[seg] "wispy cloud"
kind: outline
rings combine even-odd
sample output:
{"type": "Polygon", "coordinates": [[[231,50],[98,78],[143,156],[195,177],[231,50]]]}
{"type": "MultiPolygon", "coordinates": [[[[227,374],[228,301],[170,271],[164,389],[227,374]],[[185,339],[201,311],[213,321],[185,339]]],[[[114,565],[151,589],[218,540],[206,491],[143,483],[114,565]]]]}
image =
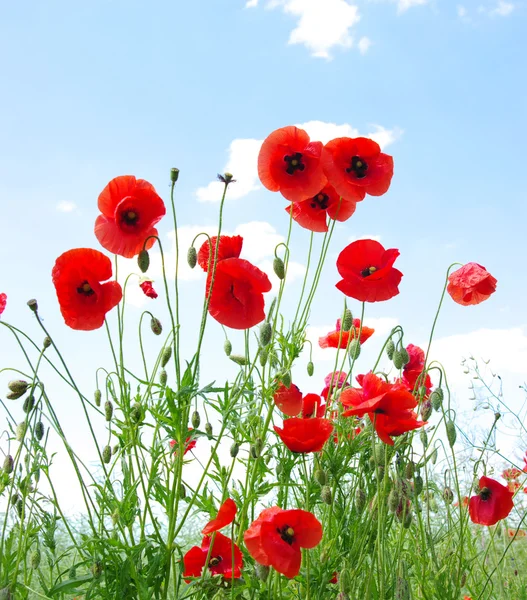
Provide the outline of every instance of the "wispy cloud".
{"type": "Polygon", "coordinates": [[[62,201],[56,205],[56,210],[60,212],[69,213],[74,211],[77,209],[77,205],[75,203],[68,201],[62,201]]]}

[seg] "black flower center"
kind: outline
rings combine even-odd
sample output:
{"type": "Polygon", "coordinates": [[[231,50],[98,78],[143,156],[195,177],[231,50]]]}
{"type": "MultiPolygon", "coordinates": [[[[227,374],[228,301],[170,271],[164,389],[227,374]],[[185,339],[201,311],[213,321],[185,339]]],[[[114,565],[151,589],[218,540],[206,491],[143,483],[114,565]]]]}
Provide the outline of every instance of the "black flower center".
{"type": "Polygon", "coordinates": [[[329,200],[329,196],[323,193],[319,193],[311,199],[310,206],[315,209],[317,207],[322,210],[326,210],[328,208],[329,200]]]}
{"type": "Polygon", "coordinates": [[[219,556],[212,557],[209,561],[209,567],[213,567],[218,565],[223,559],[222,560],[222,556],[218,555],[219,556]]]}
{"type": "Polygon", "coordinates": [[[85,281],[77,288],[77,292],[85,296],[90,296],[94,294],[95,293],[88,282],[89,281],[85,281]]]}
{"type": "Polygon", "coordinates": [[[125,210],[121,213],[121,219],[123,223],[129,226],[133,226],[137,224],[139,219],[139,213],[133,208],[125,210]]]}
{"type": "Polygon", "coordinates": [[[480,490],[479,495],[482,500],[485,501],[489,500],[491,496],[491,491],[489,488],[485,487],[480,490]]]}
{"type": "Polygon", "coordinates": [[[297,171],[304,171],[306,165],[302,161],[302,153],[295,153],[293,154],[284,156],[284,160],[287,164],[286,173],[293,175],[297,171]]]}
{"type": "Polygon", "coordinates": [[[374,273],[377,269],[375,266],[370,266],[370,267],[363,269],[361,272],[362,277],[367,277],[374,273]]]}
{"type": "Polygon", "coordinates": [[[348,174],[354,173],[357,178],[364,178],[368,169],[368,165],[365,160],[357,156],[353,156],[351,162],[351,166],[345,170],[348,174]]]}
{"type": "Polygon", "coordinates": [[[294,540],[294,529],[288,525],[283,526],[281,529],[277,527],[277,531],[280,535],[281,539],[290,545],[292,545],[292,544],[294,540]]]}

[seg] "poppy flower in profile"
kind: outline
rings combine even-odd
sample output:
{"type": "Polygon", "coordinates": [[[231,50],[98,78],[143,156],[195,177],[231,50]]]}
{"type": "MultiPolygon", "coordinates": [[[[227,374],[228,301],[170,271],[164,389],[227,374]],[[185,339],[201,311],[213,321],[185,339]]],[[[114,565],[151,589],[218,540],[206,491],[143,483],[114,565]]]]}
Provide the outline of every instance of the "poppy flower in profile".
{"type": "Polygon", "coordinates": [[[314,232],[328,232],[327,217],[340,222],[347,221],[354,213],[356,209],[356,202],[352,200],[348,200],[339,196],[331,185],[327,184],[325,187],[312,197],[298,202],[293,202],[286,210],[299,225],[304,228],[314,232]]]}
{"type": "Polygon", "coordinates": [[[299,509],[284,510],[278,507],[273,507],[264,510],[245,532],[244,537],[246,548],[255,561],[262,565],[272,567],[277,571],[290,579],[299,574],[301,563],[301,548],[312,549],[320,543],[323,534],[322,525],[312,513],[299,509]]]}
{"type": "Polygon", "coordinates": [[[4,293],[0,293],[0,317],[4,311],[6,307],[7,301],[7,295],[4,293]]]}
{"type": "Polygon", "coordinates": [[[402,273],[392,266],[399,255],[399,251],[395,249],[386,250],[379,242],[370,239],[354,241],[342,250],[337,260],[337,268],[343,279],[337,283],[336,287],[346,295],[360,301],[373,302],[388,300],[399,293],[398,286],[402,278],[402,273]]]}
{"type": "MultiPolygon", "coordinates": [[[[185,455],[196,447],[197,443],[197,442],[194,438],[193,440],[192,434],[185,438],[185,444],[184,455],[185,455]]],[[[179,443],[175,440],[171,440],[170,445],[173,449],[179,443]]],[[[193,429],[189,427],[188,429],[189,433],[193,432],[193,429]]],[[[175,451],[174,453],[177,453],[177,447],[175,451]]]]}
{"type": "Polygon", "coordinates": [[[156,299],[158,296],[157,292],[154,290],[152,281],[146,280],[139,284],[141,289],[146,296],[152,299],[156,299]]]}
{"type": "Polygon", "coordinates": [[[333,425],[329,420],[322,418],[301,418],[293,417],[283,421],[283,428],[274,426],[275,431],[289,450],[296,453],[305,453],[321,451],[324,445],[330,437],[333,431],[333,425]]]}
{"type": "Polygon", "coordinates": [[[190,577],[200,577],[205,567],[209,569],[212,575],[222,575],[225,579],[237,578],[241,577],[241,568],[243,564],[243,554],[237,545],[231,541],[231,539],[218,532],[217,532],[213,539],[211,536],[204,536],[201,547],[194,546],[183,556],[184,568],[183,576],[186,580],[190,577]],[[207,556],[210,556],[207,565],[207,556]]]}
{"type": "Polygon", "coordinates": [[[325,416],[326,405],[322,402],[321,398],[318,394],[310,393],[305,395],[302,401],[302,410],[301,417],[305,419],[312,418],[312,417],[321,418],[325,416]]]}
{"type": "Polygon", "coordinates": [[[354,319],[352,328],[348,331],[341,331],[341,321],[339,318],[336,323],[336,329],[325,336],[319,337],[319,346],[322,348],[338,348],[342,349],[347,347],[349,342],[359,336],[359,330],[360,332],[360,336],[359,340],[361,345],[371,337],[375,331],[374,329],[363,325],[361,331],[361,323],[360,319],[354,319]]]}
{"type": "Polygon", "coordinates": [[[208,535],[225,527],[233,522],[237,511],[237,507],[235,503],[231,498],[227,498],[218,511],[217,515],[213,520],[209,521],[202,531],[202,535],[208,535]]]}
{"type": "Polygon", "coordinates": [[[469,514],[472,522],[490,527],[508,516],[514,506],[513,501],[513,493],[507,487],[492,479],[482,475],[479,481],[479,493],[471,497],[469,503],[469,514]]]}
{"type": "Polygon", "coordinates": [[[122,300],[122,289],[119,283],[115,281],[106,281],[112,277],[112,264],[109,258],[97,250],[82,248],[67,251],[57,258],[52,271],[52,279],[56,290],[61,312],[66,324],[73,329],[80,330],[93,330],[102,327],[107,312],[114,308],[122,300]]]}
{"type": "Polygon", "coordinates": [[[476,263],[467,263],[459,269],[451,273],[448,278],[447,291],[455,302],[465,306],[478,304],[488,299],[496,290],[497,279],[492,276],[484,267],[476,263]]]}
{"type": "Polygon", "coordinates": [[[264,141],[261,147],[258,158],[258,174],[261,182],[269,191],[279,191],[286,199],[296,202],[311,198],[320,192],[325,186],[327,182],[321,163],[322,142],[311,142],[308,133],[292,125],[275,130],[264,141]]]}
{"type": "Polygon", "coordinates": [[[131,258],[137,255],[143,248],[148,249],[153,246],[155,239],[149,239],[145,246],[145,240],[150,236],[157,236],[158,232],[154,227],[166,213],[164,202],[157,194],[152,184],[142,179],[137,179],[133,176],[126,175],[117,177],[111,180],[98,197],[98,207],[102,214],[97,217],[95,224],[95,234],[100,244],[108,251],[126,258],[131,258]]]}
{"type": "MultiPolygon", "coordinates": [[[[232,236],[221,235],[218,249],[217,262],[229,258],[239,258],[243,244],[243,237],[238,235],[232,236]]],[[[216,250],[217,236],[211,237],[211,243],[207,239],[201,246],[197,256],[198,263],[205,272],[207,272],[209,267],[209,257],[211,248],[212,248],[211,265],[212,266],[216,250]]]]}
{"type": "Polygon", "coordinates": [[[275,404],[286,416],[296,416],[302,411],[302,394],[298,387],[293,384],[288,388],[281,383],[273,397],[275,404]]]}
{"type": "Polygon", "coordinates": [[[322,161],[324,172],[335,189],[340,196],[356,201],[362,201],[367,193],[376,197],[384,194],[389,188],[393,174],[393,158],[389,155],[382,153],[378,144],[371,139],[362,137],[356,138],[341,137],[332,140],[325,145],[322,152],[322,161]]]}
{"type": "Polygon", "coordinates": [[[419,386],[424,386],[426,389],[426,394],[429,394],[432,388],[432,384],[430,376],[427,373],[425,378],[422,375],[425,365],[425,353],[420,347],[410,343],[406,348],[410,361],[403,367],[402,381],[406,386],[410,392],[413,392],[419,380],[419,386]]]}
{"type": "Polygon", "coordinates": [[[332,391],[334,394],[335,390],[343,388],[346,384],[347,378],[347,373],[341,371],[331,372],[324,378],[325,386],[320,395],[327,401],[331,391],[332,391]]]}
{"type": "MultiPolygon", "coordinates": [[[[208,310],[212,317],[220,323],[234,329],[247,329],[263,321],[265,317],[263,293],[270,291],[272,285],[267,275],[248,261],[240,258],[227,258],[217,263],[212,291],[209,302],[208,310]]],[[[211,278],[209,273],[206,292],[209,296],[211,278]]]]}

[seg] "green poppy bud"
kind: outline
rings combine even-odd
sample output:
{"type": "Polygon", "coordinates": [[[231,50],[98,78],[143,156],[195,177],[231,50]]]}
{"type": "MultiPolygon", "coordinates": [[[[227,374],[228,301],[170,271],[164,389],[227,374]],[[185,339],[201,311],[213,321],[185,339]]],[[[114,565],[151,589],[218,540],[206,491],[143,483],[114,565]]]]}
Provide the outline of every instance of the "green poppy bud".
{"type": "Polygon", "coordinates": [[[330,487],[326,485],[322,487],[321,492],[321,498],[324,503],[330,505],[332,504],[332,492],[330,487]]]}
{"type": "Polygon", "coordinates": [[[156,335],[160,335],[162,332],[162,325],[159,319],[152,317],[151,322],[151,328],[152,332],[156,335]]]}
{"type": "Polygon", "coordinates": [[[437,448],[433,448],[435,449],[430,453],[429,460],[435,465],[437,461],[438,456],[438,452],[437,448]]]}
{"type": "Polygon", "coordinates": [[[24,394],[25,394],[29,386],[28,382],[27,382],[23,380],[13,380],[8,383],[8,387],[10,391],[16,394],[19,394],[19,397],[24,394]]]}
{"type": "Polygon", "coordinates": [[[408,364],[410,360],[410,358],[409,354],[405,348],[401,348],[400,353],[403,364],[404,365],[408,364]]]}
{"type": "Polygon", "coordinates": [[[130,419],[132,423],[136,424],[140,423],[143,419],[143,410],[142,406],[139,402],[135,402],[132,406],[130,410],[130,419]]]}
{"type": "Polygon", "coordinates": [[[6,474],[10,474],[13,472],[14,466],[14,460],[12,456],[11,455],[7,455],[4,460],[3,465],[3,470],[6,474]]]}
{"type": "Polygon", "coordinates": [[[187,255],[187,262],[189,266],[193,269],[196,266],[197,262],[197,252],[195,247],[191,246],[188,250],[187,255]]]}
{"type": "Polygon", "coordinates": [[[351,310],[346,308],[342,319],[341,326],[342,331],[346,332],[350,331],[352,326],[353,326],[353,316],[351,312],[351,310]]]}
{"type": "Polygon", "coordinates": [[[452,504],[454,496],[453,491],[447,485],[443,491],[443,498],[446,504],[452,504]]]}
{"type": "Polygon", "coordinates": [[[314,372],[314,365],[312,361],[309,361],[307,365],[307,372],[309,376],[313,376],[314,372]]]}
{"type": "Polygon", "coordinates": [[[138,266],[141,271],[141,272],[146,273],[149,267],[150,263],[150,259],[148,251],[145,249],[140,251],[137,258],[138,266]]]}
{"type": "Polygon", "coordinates": [[[104,405],[105,418],[107,422],[111,421],[113,414],[113,405],[111,401],[106,401],[104,405]]]}
{"type": "Polygon", "coordinates": [[[115,455],[119,453],[120,448],[119,444],[115,444],[112,450],[112,455],[115,455]]]}
{"type": "Polygon", "coordinates": [[[95,404],[98,408],[101,404],[101,401],[102,395],[100,390],[98,388],[94,393],[94,398],[95,404]]]}
{"type": "Polygon", "coordinates": [[[212,438],[213,430],[212,426],[210,422],[207,422],[205,425],[205,432],[209,439],[211,439],[212,438]]]}
{"type": "Polygon", "coordinates": [[[18,423],[16,430],[16,440],[20,442],[21,441],[23,440],[27,429],[27,423],[25,421],[18,423]]]}
{"type": "Polygon", "coordinates": [[[103,448],[102,456],[103,462],[106,464],[110,463],[112,454],[111,446],[107,445],[103,448]]]}
{"type": "Polygon", "coordinates": [[[162,368],[159,374],[159,381],[161,386],[166,386],[167,382],[168,375],[166,370],[162,368]]]}
{"type": "Polygon", "coordinates": [[[395,350],[395,345],[392,339],[390,338],[387,343],[386,346],[386,353],[389,359],[392,361],[395,350]]]}
{"type": "Polygon", "coordinates": [[[435,389],[430,396],[430,400],[434,409],[434,410],[439,411],[441,410],[443,399],[444,397],[443,390],[440,388],[435,389]]]}
{"type": "Polygon", "coordinates": [[[377,465],[381,465],[381,466],[385,465],[386,459],[386,453],[385,446],[382,444],[376,444],[374,452],[375,452],[374,456],[374,460],[377,465]]]}
{"type": "Polygon", "coordinates": [[[267,362],[268,356],[268,352],[267,348],[260,348],[259,357],[259,361],[261,366],[264,367],[267,362]]]}
{"type": "Polygon", "coordinates": [[[413,461],[409,461],[406,465],[405,470],[405,475],[406,479],[412,479],[414,475],[415,469],[415,464],[413,461]]]}
{"type": "Polygon", "coordinates": [[[35,435],[38,441],[41,441],[44,436],[45,431],[43,423],[39,420],[36,424],[35,429],[35,435]]]}
{"type": "Polygon", "coordinates": [[[428,438],[427,433],[423,427],[420,432],[420,439],[423,446],[425,449],[428,445],[428,438]]]}
{"type": "Polygon", "coordinates": [[[167,365],[171,358],[172,354],[172,347],[168,345],[163,351],[161,355],[160,365],[163,368],[167,365]]]}
{"type": "Polygon", "coordinates": [[[178,168],[171,168],[170,173],[170,179],[172,183],[176,183],[178,180],[179,176],[179,172],[180,172],[178,168]]]}
{"type": "Polygon", "coordinates": [[[263,347],[267,346],[271,342],[272,336],[272,327],[270,323],[266,321],[260,327],[260,345],[263,347]]]}
{"type": "Polygon", "coordinates": [[[324,470],[322,469],[316,469],[314,473],[314,477],[317,482],[322,486],[326,485],[327,481],[327,476],[324,470]]]}
{"type": "Polygon", "coordinates": [[[34,408],[35,404],[35,399],[33,395],[29,395],[24,401],[23,406],[23,410],[25,413],[29,413],[34,408]]]}
{"type": "Polygon", "coordinates": [[[232,342],[231,344],[230,340],[226,339],[224,343],[224,350],[226,355],[229,356],[231,355],[232,351],[232,342]]]}
{"type": "Polygon", "coordinates": [[[48,336],[46,336],[43,341],[43,348],[46,349],[51,346],[52,342],[51,338],[48,336]]]}
{"type": "Polygon", "coordinates": [[[273,262],[273,268],[274,272],[279,279],[282,280],[285,278],[285,266],[283,260],[280,258],[276,257],[273,262]]]}
{"type": "Polygon", "coordinates": [[[417,496],[422,492],[424,485],[423,479],[422,479],[421,475],[417,474],[414,477],[414,492],[415,496],[417,496]]]}
{"type": "Polygon", "coordinates": [[[19,517],[20,518],[22,518],[23,513],[24,509],[24,503],[22,499],[20,497],[17,501],[16,506],[16,510],[19,517]]]}
{"type": "Polygon", "coordinates": [[[238,456],[239,448],[239,444],[237,443],[233,443],[231,446],[230,451],[230,455],[232,458],[236,458],[237,454],[238,456]]]}
{"type": "Polygon", "coordinates": [[[401,351],[395,350],[393,354],[393,363],[396,369],[399,370],[404,366],[403,358],[400,352],[401,351]]]}
{"type": "Polygon", "coordinates": [[[430,400],[429,399],[427,400],[423,400],[420,407],[420,414],[423,421],[427,421],[431,415],[432,413],[432,405],[430,400]]]}
{"type": "Polygon", "coordinates": [[[356,359],[360,356],[361,348],[360,341],[357,339],[353,339],[349,345],[349,354],[352,359],[356,359]]]}
{"type": "Polygon", "coordinates": [[[446,429],[447,437],[450,447],[453,447],[456,441],[457,435],[456,428],[454,423],[452,420],[448,420],[445,425],[446,429]]]}
{"type": "Polygon", "coordinates": [[[355,494],[355,507],[358,512],[361,513],[364,509],[366,505],[366,494],[364,490],[360,488],[357,488],[355,494]]]}
{"type": "Polygon", "coordinates": [[[247,365],[247,360],[245,356],[241,355],[231,354],[229,357],[232,361],[241,366],[243,366],[247,365]]]}
{"type": "Polygon", "coordinates": [[[200,416],[198,411],[194,411],[192,415],[191,421],[193,429],[198,429],[200,425],[201,421],[200,416]]]}
{"type": "Polygon", "coordinates": [[[186,497],[186,489],[184,485],[184,484],[181,483],[178,490],[180,499],[185,499],[186,497]]]}
{"type": "Polygon", "coordinates": [[[401,501],[401,495],[397,485],[393,487],[388,496],[387,504],[390,511],[394,513],[396,512],[398,508],[401,501]]]}
{"type": "Polygon", "coordinates": [[[418,395],[419,396],[423,398],[427,395],[428,390],[427,390],[426,386],[420,386],[417,391],[418,395]]]}

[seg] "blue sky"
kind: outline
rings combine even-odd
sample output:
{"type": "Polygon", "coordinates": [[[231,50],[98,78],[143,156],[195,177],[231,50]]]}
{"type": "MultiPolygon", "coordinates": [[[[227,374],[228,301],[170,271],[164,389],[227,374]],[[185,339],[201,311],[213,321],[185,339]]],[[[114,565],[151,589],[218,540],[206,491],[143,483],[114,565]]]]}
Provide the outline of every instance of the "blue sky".
{"type": "MultiPolygon", "coordinates": [[[[97,366],[104,332],[87,334],[65,330],[49,276],[56,257],[71,247],[98,246],[93,233],[97,196],[112,177],[129,173],[150,180],[168,201],[168,170],[175,165],[182,170],[176,198],[183,238],[215,224],[218,205],[204,188],[228,165],[239,181],[226,207],[226,229],[232,233],[240,225],[252,240],[247,257],[265,266],[273,246],[287,232],[284,199],[263,189],[255,179],[252,158],[259,141],[280,125],[313,123],[317,131],[378,132],[395,160],[395,174],[390,192],[381,198],[366,198],[350,221],[338,227],[310,324],[322,330],[333,324],[342,307],[334,264],[338,252],[354,238],[377,235],[385,246],[401,249],[397,265],[405,274],[398,298],[368,308],[367,317],[381,319],[379,332],[393,321],[404,324],[408,342],[425,343],[448,265],[455,261],[481,263],[498,278],[498,292],[486,303],[468,309],[446,302],[439,325],[440,355],[454,369],[463,353],[473,352],[492,359],[508,383],[513,402],[523,400],[517,388],[527,375],[526,282],[524,271],[527,173],[524,166],[527,128],[525,61],[526,8],[520,1],[435,2],[408,0],[353,3],[349,0],[252,0],[169,2],[99,0],[83,3],[53,1],[5,3],[0,8],[0,206],[1,289],[10,297],[4,318],[40,336],[24,303],[37,296],[46,323],[64,345],[77,351],[70,356],[82,380],[94,382],[86,367],[97,366]]],[[[189,331],[197,318],[195,304],[203,289],[203,279],[182,282],[182,302],[189,331]]],[[[206,359],[214,376],[221,329],[211,324],[206,359]]],[[[293,259],[302,269],[308,238],[306,230],[294,231],[293,259]]],[[[12,348],[2,332],[0,361],[12,360],[12,348]]],[[[168,217],[159,228],[169,249],[171,225],[168,217]]],[[[314,392],[332,363],[328,361],[320,369],[314,392]]],[[[139,315],[139,308],[130,306],[133,319],[139,315]]],[[[290,302],[299,288],[293,281],[290,302]]],[[[383,342],[371,342],[372,352],[383,342]]]]}

